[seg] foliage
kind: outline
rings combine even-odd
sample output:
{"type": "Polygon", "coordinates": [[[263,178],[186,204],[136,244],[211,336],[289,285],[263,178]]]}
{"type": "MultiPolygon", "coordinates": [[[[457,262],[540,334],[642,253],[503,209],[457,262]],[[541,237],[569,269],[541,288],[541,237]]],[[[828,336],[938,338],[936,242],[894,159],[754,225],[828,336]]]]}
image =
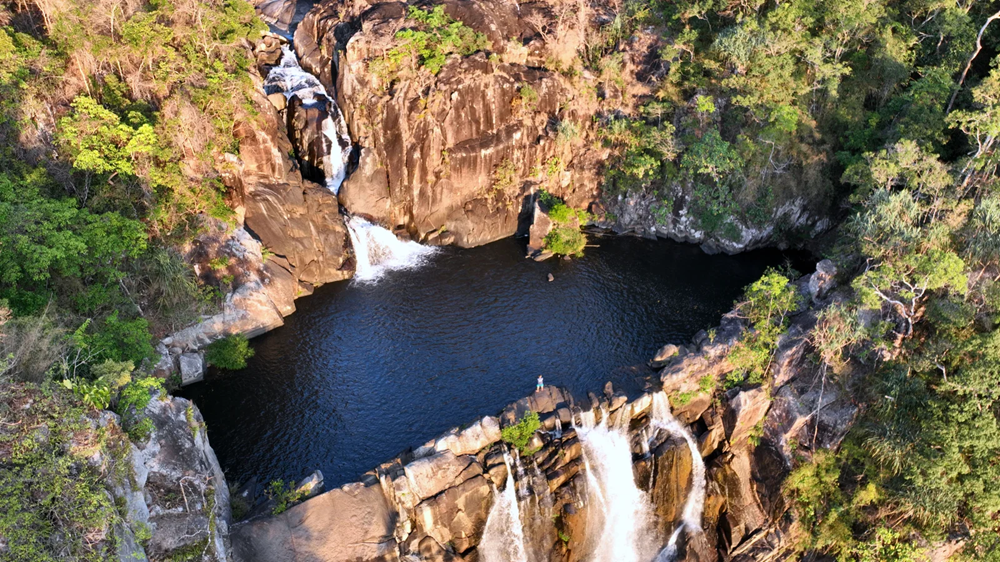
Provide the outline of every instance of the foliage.
{"type": "Polygon", "coordinates": [[[751,384],[759,384],[764,381],[774,356],[778,339],[787,326],[787,316],[799,306],[800,298],[795,286],[783,275],[772,269],[767,271],[760,279],[747,287],[743,298],[736,306],[742,317],[748,320],[754,329],[746,332],[730,351],[727,358],[734,369],[727,376],[726,387],[730,388],[744,383],[751,384]]]}
{"type": "Polygon", "coordinates": [[[667,163],[676,156],[676,145],[674,139],[674,127],[668,122],[658,121],[655,125],[643,119],[613,118],[600,131],[601,137],[606,145],[617,150],[619,154],[607,168],[606,180],[615,192],[623,193],[642,189],[666,178],[669,171],[667,163]]]}
{"type": "Polygon", "coordinates": [[[288,509],[293,504],[303,499],[304,493],[296,488],[293,482],[286,483],[281,479],[270,482],[266,493],[268,498],[274,502],[274,506],[272,509],[272,515],[277,515],[282,513],[288,509]]]}
{"type": "Polygon", "coordinates": [[[546,235],[543,241],[543,247],[547,250],[555,254],[568,256],[581,255],[586,244],[586,237],[579,227],[556,226],[546,235]]]}
{"type": "Polygon", "coordinates": [[[0,467],[0,536],[4,537],[4,558],[14,561],[105,560],[114,556],[116,541],[113,524],[121,518],[106,488],[106,479],[130,469],[127,465],[128,443],[113,424],[101,429],[75,401],[71,395],[58,387],[44,388],[33,385],[1,385],[0,390],[0,448],[5,458],[0,467]]]}
{"type": "Polygon", "coordinates": [[[163,392],[162,380],[155,377],[144,377],[132,381],[123,387],[119,396],[115,410],[121,417],[123,428],[134,442],[142,442],[148,439],[154,427],[151,421],[145,414],[145,410],[155,392],[163,392]]]}
{"type": "Polygon", "coordinates": [[[521,419],[518,423],[503,428],[501,432],[501,437],[503,441],[515,447],[523,454],[527,451],[527,447],[530,440],[535,433],[541,426],[538,413],[529,410],[521,419]]]}
{"type": "Polygon", "coordinates": [[[205,356],[208,364],[227,370],[238,370],[246,367],[247,359],[252,358],[255,352],[249,345],[248,339],[242,334],[234,334],[213,342],[207,347],[205,356]]]}
{"type": "Polygon", "coordinates": [[[410,6],[407,13],[408,21],[413,22],[413,27],[399,31],[395,37],[398,44],[383,55],[369,63],[372,72],[388,82],[405,67],[415,63],[418,68],[425,68],[432,74],[437,74],[445,64],[448,55],[455,54],[467,56],[476,52],[490,49],[491,45],[485,34],[477,32],[446,14],[443,6],[437,6],[430,10],[410,6]]]}
{"type": "Polygon", "coordinates": [[[494,171],[492,181],[492,188],[494,193],[506,193],[513,189],[517,186],[519,180],[517,167],[513,160],[506,157],[497,167],[494,171]]]}

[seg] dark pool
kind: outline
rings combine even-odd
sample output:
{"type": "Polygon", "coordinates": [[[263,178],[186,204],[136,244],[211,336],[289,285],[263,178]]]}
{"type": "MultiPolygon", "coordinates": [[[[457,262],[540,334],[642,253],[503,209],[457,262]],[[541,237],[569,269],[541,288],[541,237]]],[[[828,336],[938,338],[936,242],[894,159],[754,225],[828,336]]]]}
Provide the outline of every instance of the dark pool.
{"type": "Polygon", "coordinates": [[[207,421],[209,438],[230,481],[296,479],[321,468],[330,488],[359,478],[361,474],[411,446],[417,446],[450,428],[499,411],[503,406],[533,391],[537,374],[578,394],[600,390],[607,379],[629,392],[638,390],[642,383],[635,371],[621,368],[646,362],[662,344],[687,342],[696,331],[715,325],[745,285],[759,277],[766,267],[782,265],[787,259],[778,251],[756,251],[736,256],[706,255],[695,246],[632,238],[594,237],[584,257],[570,261],[554,260],[538,263],[525,259],[523,241],[508,239],[475,249],[444,248],[421,269],[392,272],[373,286],[345,282],[327,285],[297,302],[298,311],[286,319],[286,325],[251,341],[256,352],[247,369],[236,372],[209,372],[205,381],[185,388],[183,394],[196,402],[207,421]]]}

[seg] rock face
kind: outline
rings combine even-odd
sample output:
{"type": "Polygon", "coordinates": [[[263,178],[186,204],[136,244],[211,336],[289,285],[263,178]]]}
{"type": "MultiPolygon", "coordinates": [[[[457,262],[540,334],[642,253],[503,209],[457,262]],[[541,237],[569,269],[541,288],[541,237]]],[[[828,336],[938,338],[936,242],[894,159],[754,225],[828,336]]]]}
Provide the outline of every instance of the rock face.
{"type": "Polygon", "coordinates": [[[148,530],[150,538],[142,547],[136,542],[126,545],[122,560],[163,560],[195,553],[196,559],[205,562],[224,562],[229,560],[229,531],[230,515],[228,486],[214,452],[208,443],[203,419],[195,404],[181,398],[154,396],[143,413],[154,425],[150,438],[144,443],[131,446],[131,482],[113,489],[113,495],[125,505],[128,522],[133,530],[142,527],[148,530]]]}
{"type": "MultiPolygon", "coordinates": [[[[600,34],[617,16],[617,3],[540,0],[524,3],[491,0],[436,0],[448,16],[486,36],[485,50],[468,56],[450,55],[437,73],[408,62],[384,64],[400,30],[415,26],[406,11],[417,4],[347,0],[325,0],[315,6],[296,29],[294,45],[304,68],[316,75],[336,98],[348,122],[353,142],[361,148],[360,175],[349,182],[342,202],[349,211],[369,217],[394,230],[404,227],[418,241],[443,230],[454,234],[454,244],[473,247],[514,233],[531,222],[533,206],[525,199],[542,187],[577,207],[590,207],[619,231],[705,244],[708,251],[736,252],[772,243],[790,229],[815,234],[828,226],[800,186],[825,181],[808,170],[798,169],[768,180],[788,198],[760,228],[738,224],[725,236],[700,230],[683,185],[671,185],[672,212],[654,214],[662,195],[630,195],[598,202],[603,171],[611,151],[602,142],[601,130],[613,114],[636,114],[640,104],[655,95],[654,86],[667,69],[658,53],[665,46],[659,29],[642,27],[621,48],[613,82],[581,67],[587,45],[604,40],[600,34]]],[[[278,10],[270,0],[257,7],[265,16],[278,10]]]]}
{"type": "MultiPolygon", "coordinates": [[[[228,173],[223,178],[236,195],[234,205],[238,222],[236,227],[206,218],[204,232],[182,250],[187,261],[194,264],[196,272],[206,282],[231,286],[221,311],[164,339],[158,349],[161,357],[154,371],[165,377],[178,373],[184,385],[200,380],[205,367],[200,351],[213,340],[239,333],[252,337],[282,325],[284,317],[295,311],[294,299],[311,293],[315,286],[352,277],[353,267],[349,237],[336,196],[324,187],[302,178],[297,162],[288,155],[293,152],[281,114],[295,114],[295,107],[279,111],[263,92],[259,76],[255,74],[258,85],[253,101],[257,114],[256,122],[237,123],[236,135],[240,142],[239,156],[226,155],[228,173]]],[[[280,44],[270,36],[258,46],[258,59],[276,63],[273,53],[280,55],[280,44]]]]}
{"type": "MultiPolygon", "coordinates": [[[[363,480],[308,500],[277,516],[266,516],[237,524],[231,538],[237,561],[416,561],[475,560],[494,498],[504,486],[508,474],[500,428],[514,424],[528,412],[538,412],[542,429],[529,440],[530,455],[522,455],[513,465],[526,541],[535,559],[564,562],[585,561],[589,522],[602,518],[601,506],[589,502],[583,448],[575,429],[584,411],[592,411],[598,421],[606,417],[611,426],[628,427],[635,484],[651,498],[663,544],[679,523],[693,480],[693,459],[688,445],[680,438],[650,429],[653,397],[649,392],[631,400],[609,387],[599,396],[592,393],[582,404],[560,388],[548,387],[506,407],[498,418],[486,417],[464,429],[455,429],[372,470],[363,480]]],[[[673,400],[673,416],[690,427],[706,467],[706,494],[701,533],[688,531],[681,550],[684,561],[753,560],[782,549],[790,520],[780,486],[792,467],[792,455],[837,446],[854,419],[855,409],[840,391],[822,383],[823,372],[808,360],[808,332],[815,323],[815,308],[795,315],[768,387],[733,389],[715,399],[700,390],[704,376],[721,382],[731,368],[725,356],[744,327],[736,316],[726,316],[712,339],[700,333],[690,345],[667,347],[656,358],[663,390],[673,400]]],[[[830,296],[814,306],[823,307],[831,302],[830,296]]]]}
{"type": "MultiPolygon", "coordinates": [[[[566,17],[567,34],[557,43],[543,45],[539,33],[521,21],[516,3],[447,1],[442,4],[447,14],[487,36],[499,58],[480,53],[469,57],[451,57],[437,75],[420,70],[387,77],[373,71],[372,61],[386,51],[397,31],[404,25],[405,5],[388,3],[373,5],[364,0],[322,3],[309,13],[296,30],[295,43],[303,67],[317,75],[330,91],[335,91],[355,143],[361,146],[360,166],[346,186],[341,201],[350,212],[373,218],[392,228],[405,227],[417,240],[442,230],[452,233],[457,246],[476,246],[516,233],[519,215],[531,213],[530,196],[541,183],[576,206],[585,206],[596,194],[598,165],[607,149],[586,147],[587,115],[569,103],[578,97],[567,78],[538,64],[563,47],[577,18],[566,17]],[[578,138],[558,137],[558,125],[585,133],[578,138]],[[511,37],[528,43],[538,36],[539,44],[528,50],[508,42],[511,37]]],[[[544,4],[529,8],[542,15],[547,14],[544,4]]]]}

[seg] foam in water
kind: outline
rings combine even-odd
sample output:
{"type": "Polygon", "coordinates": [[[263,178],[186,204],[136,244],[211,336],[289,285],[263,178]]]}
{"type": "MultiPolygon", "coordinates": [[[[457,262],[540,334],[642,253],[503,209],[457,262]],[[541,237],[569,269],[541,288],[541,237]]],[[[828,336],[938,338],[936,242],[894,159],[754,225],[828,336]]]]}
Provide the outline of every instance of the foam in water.
{"type": "Polygon", "coordinates": [[[422,264],[428,256],[436,252],[436,248],[422,245],[415,242],[399,240],[392,232],[380,226],[371,223],[359,217],[350,217],[347,221],[347,226],[355,254],[356,262],[355,280],[361,282],[374,282],[381,278],[387,271],[414,268],[422,264]]]}
{"type": "Polygon", "coordinates": [[[701,522],[705,496],[705,465],[693,436],[688,428],[673,416],[667,396],[663,392],[653,393],[653,402],[651,420],[652,427],[666,431],[672,435],[683,438],[689,449],[692,459],[692,479],[691,488],[685,503],[681,522],[672,534],[667,545],[657,557],[657,562],[669,562],[676,559],[677,549],[677,541],[685,528],[692,532],[702,532],[701,522]]]}
{"type": "Polygon", "coordinates": [[[317,78],[302,68],[293,49],[287,45],[282,47],[282,57],[279,65],[272,68],[264,81],[265,91],[283,93],[288,100],[295,96],[306,106],[321,106],[327,110],[328,116],[321,124],[322,132],[327,140],[324,153],[323,164],[326,187],[336,194],[346,176],[346,165],[352,149],[352,145],[345,120],[337,104],[317,78]]]}
{"type": "Polygon", "coordinates": [[[481,562],[527,562],[527,557],[524,536],[518,503],[513,471],[509,456],[505,453],[504,458],[508,474],[503,492],[494,491],[494,503],[488,515],[482,539],[478,547],[481,562]]]}
{"type": "MultiPolygon", "coordinates": [[[[636,486],[633,473],[631,449],[626,427],[609,427],[608,414],[603,414],[601,423],[596,424],[594,412],[581,413],[581,422],[577,430],[582,445],[587,486],[588,516],[588,562],[647,562],[655,556],[657,547],[651,504],[646,494],[636,486]]],[[[621,419],[627,420],[629,416],[621,415],[621,419]]]]}

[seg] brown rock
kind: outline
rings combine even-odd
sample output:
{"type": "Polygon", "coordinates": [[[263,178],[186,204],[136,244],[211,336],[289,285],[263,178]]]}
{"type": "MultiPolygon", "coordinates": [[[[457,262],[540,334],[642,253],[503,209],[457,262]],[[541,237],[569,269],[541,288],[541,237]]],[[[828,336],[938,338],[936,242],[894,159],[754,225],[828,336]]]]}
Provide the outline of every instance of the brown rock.
{"type": "Polygon", "coordinates": [[[415,507],[414,512],[417,532],[426,534],[432,537],[440,544],[451,543],[457,552],[461,553],[470,549],[481,536],[491,504],[492,490],[486,478],[480,475],[447,489],[436,496],[426,500],[415,507]]]}
{"type": "Polygon", "coordinates": [[[751,433],[755,431],[757,425],[765,416],[771,403],[767,391],[762,388],[740,391],[736,389],[728,394],[722,419],[725,428],[726,436],[732,447],[736,447],[745,442],[751,433]]]}
{"type": "Polygon", "coordinates": [[[232,534],[233,549],[237,559],[243,562],[345,562],[357,560],[395,560],[396,544],[393,536],[395,517],[379,486],[365,486],[361,484],[351,484],[339,489],[332,490],[293,507],[279,515],[255,520],[236,528],[232,534]]]}
{"type": "Polygon", "coordinates": [[[362,148],[359,161],[358,167],[345,181],[341,187],[339,195],[340,204],[353,215],[359,215],[370,221],[381,224],[389,224],[391,206],[386,169],[381,166],[375,153],[369,148],[362,148]]]}

